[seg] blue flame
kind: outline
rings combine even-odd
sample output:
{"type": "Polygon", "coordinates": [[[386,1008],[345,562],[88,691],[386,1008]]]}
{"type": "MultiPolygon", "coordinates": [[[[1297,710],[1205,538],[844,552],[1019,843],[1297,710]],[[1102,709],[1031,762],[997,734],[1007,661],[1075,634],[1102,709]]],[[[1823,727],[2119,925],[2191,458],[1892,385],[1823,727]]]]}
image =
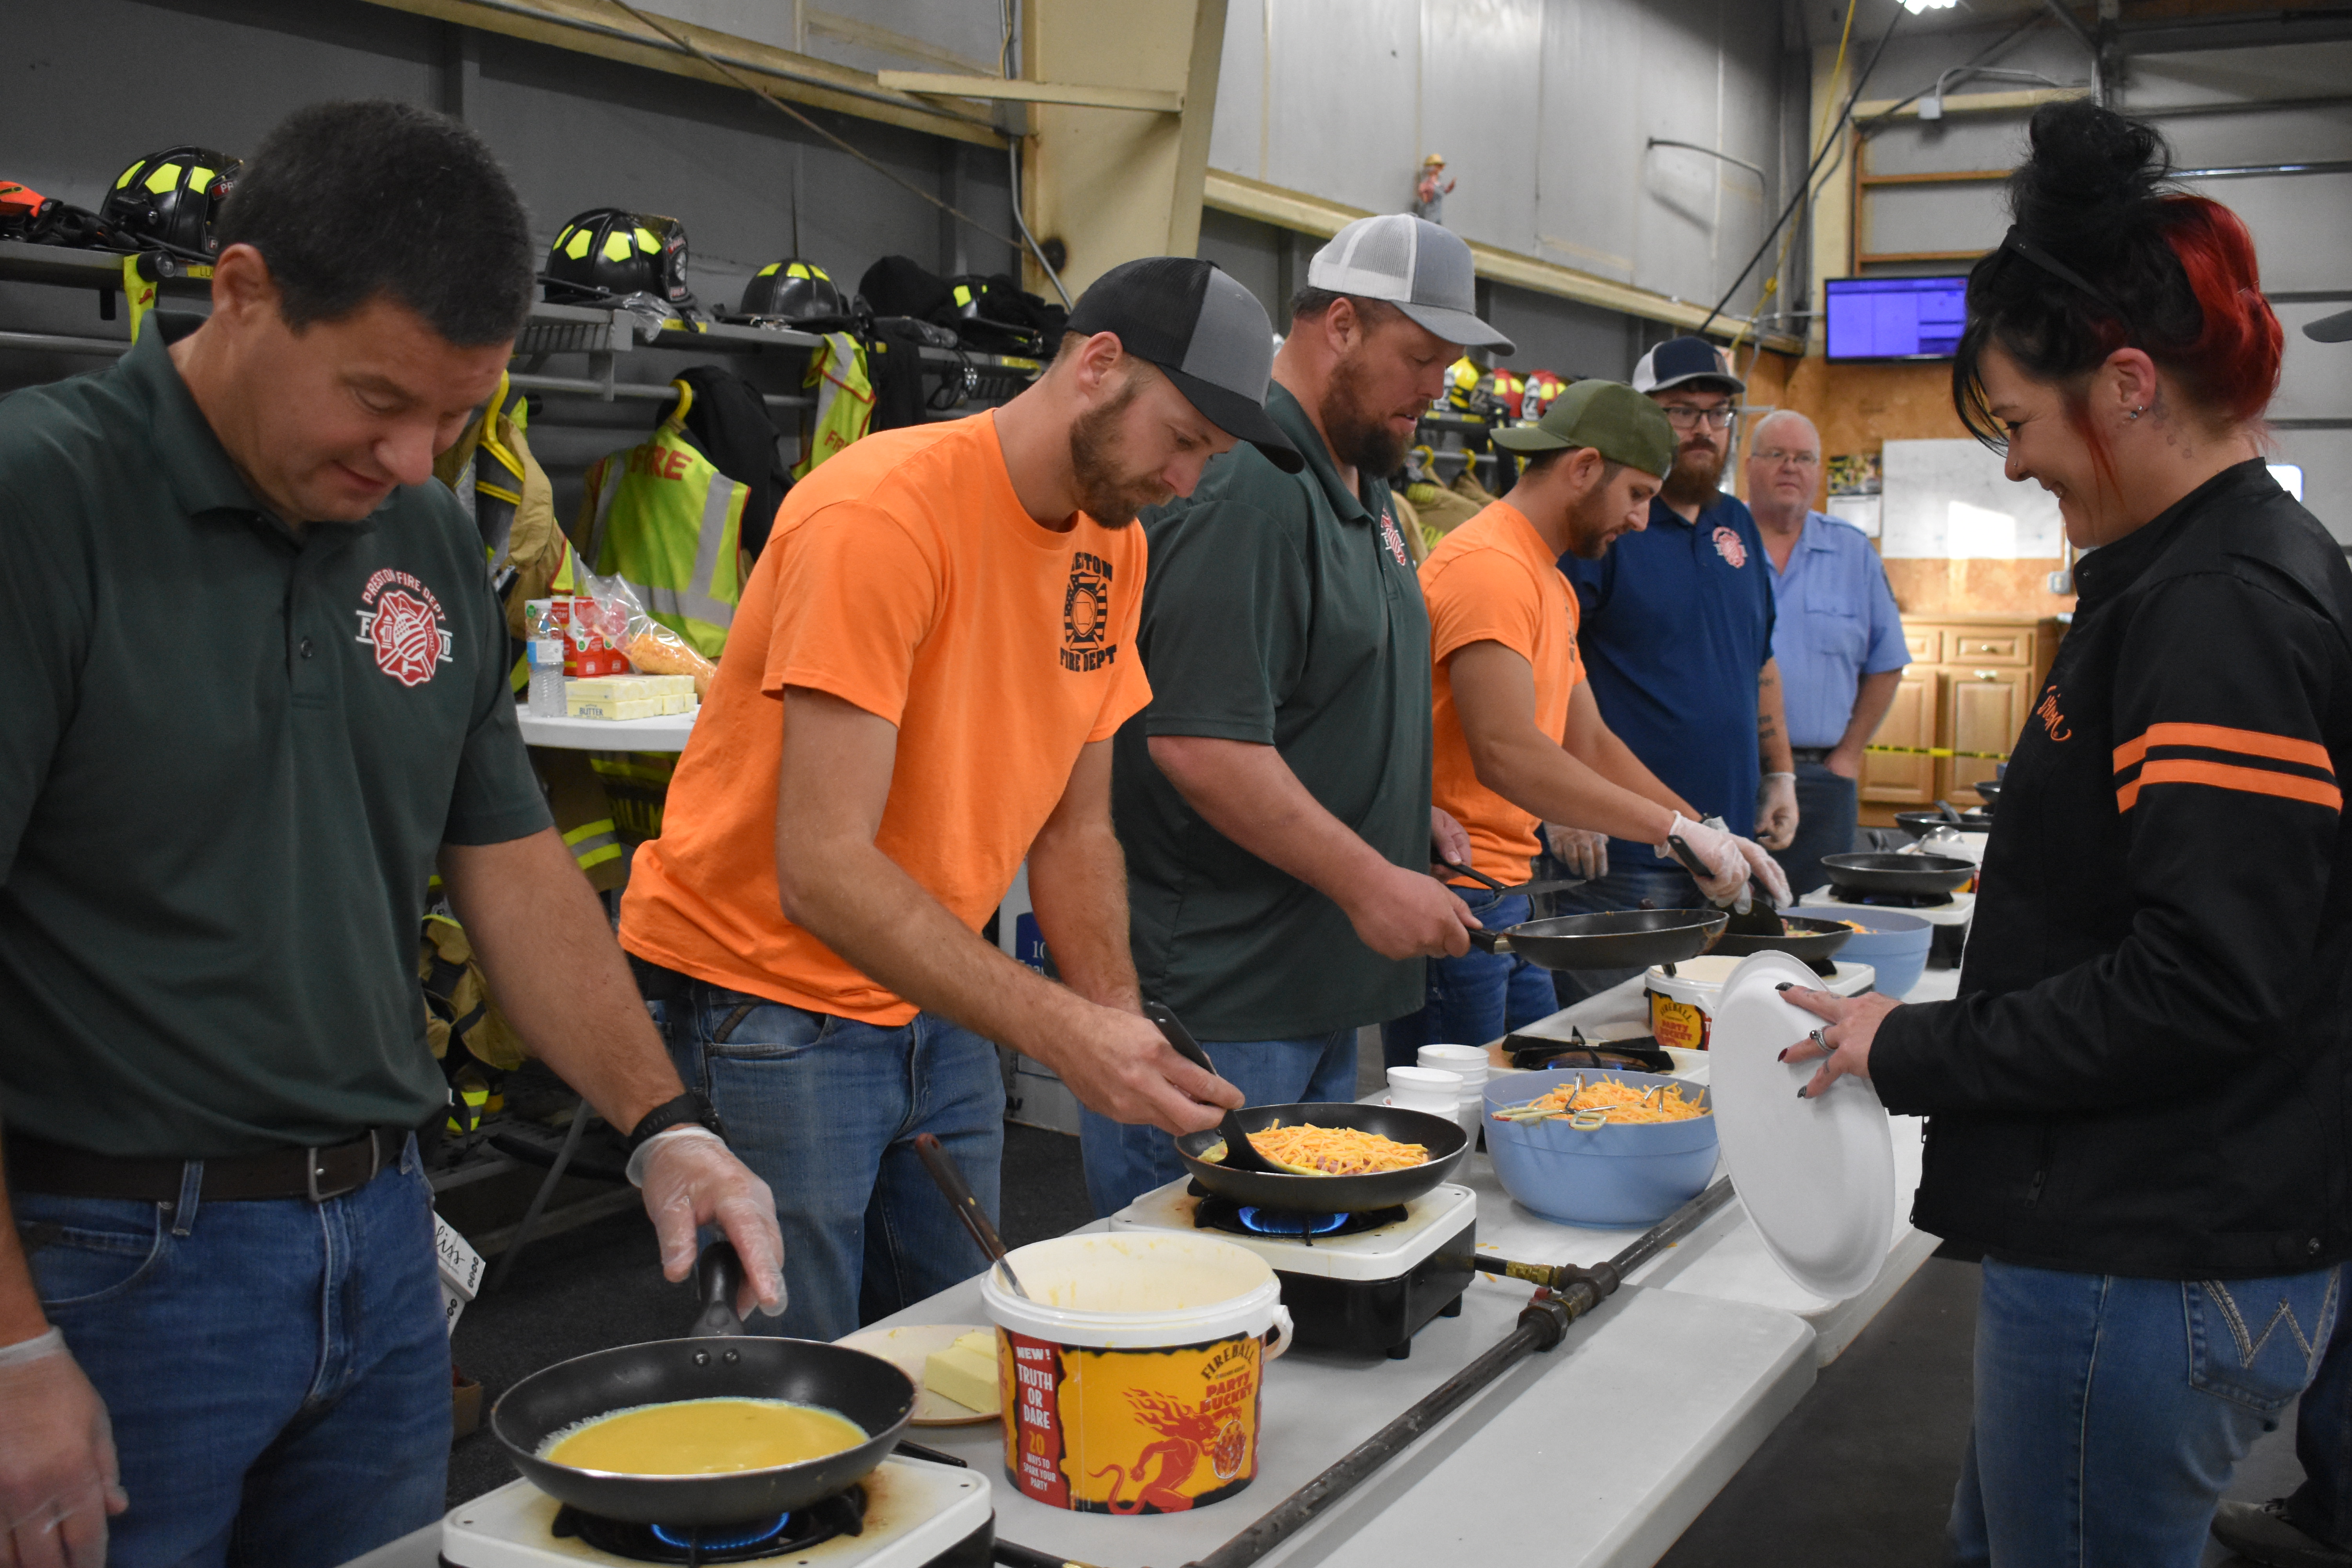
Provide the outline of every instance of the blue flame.
{"type": "Polygon", "coordinates": [[[1298,1214],[1288,1211],[1268,1211],[1256,1206],[1242,1206],[1237,1216],[1243,1227],[1254,1233],[1274,1237],[1307,1237],[1329,1234],[1345,1225],[1349,1216],[1342,1213],[1322,1214],[1298,1214]]]}
{"type": "Polygon", "coordinates": [[[792,1518],[788,1513],[780,1515],[767,1523],[751,1526],[688,1527],[676,1530],[659,1525],[650,1526],[653,1535],[664,1543],[680,1548],[727,1551],[760,1544],[784,1533],[792,1518]],[[713,1531],[727,1531],[732,1532],[719,1536],[713,1531]]]}

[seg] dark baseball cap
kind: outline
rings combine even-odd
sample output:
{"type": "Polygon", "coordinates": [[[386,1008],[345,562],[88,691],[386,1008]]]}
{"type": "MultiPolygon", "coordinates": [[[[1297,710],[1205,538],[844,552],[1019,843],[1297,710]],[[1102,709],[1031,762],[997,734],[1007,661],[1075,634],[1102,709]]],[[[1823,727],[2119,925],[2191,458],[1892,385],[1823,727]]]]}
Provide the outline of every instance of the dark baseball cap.
{"type": "Polygon", "coordinates": [[[1700,391],[1717,390],[1734,394],[1744,393],[1744,382],[1733,374],[1727,353],[1706,339],[1685,335],[1659,344],[1642,356],[1632,377],[1632,386],[1637,393],[1651,394],[1685,385],[1700,391]]]}
{"type": "Polygon", "coordinates": [[[1070,313],[1066,330],[1087,336],[1108,331],[1118,337],[1123,349],[1160,369],[1201,415],[1226,433],[1255,447],[1285,472],[1300,472],[1305,460],[1264,407],[1275,353],[1272,324],[1263,306],[1247,289],[1208,260],[1157,256],[1126,262],[1107,271],[1083,292],[1070,313]]]}
{"type": "Polygon", "coordinates": [[[2326,342],[2340,342],[2352,341],[2352,310],[2346,310],[2305,323],[2303,330],[2306,337],[2313,341],[2326,342]]]}
{"type": "Polygon", "coordinates": [[[1673,428],[1661,406],[1625,384],[1592,379],[1576,382],[1560,394],[1536,423],[1490,431],[1492,443],[1507,450],[1528,454],[1572,447],[1591,447],[1605,458],[1664,478],[1671,468],[1677,447],[1673,428]]]}

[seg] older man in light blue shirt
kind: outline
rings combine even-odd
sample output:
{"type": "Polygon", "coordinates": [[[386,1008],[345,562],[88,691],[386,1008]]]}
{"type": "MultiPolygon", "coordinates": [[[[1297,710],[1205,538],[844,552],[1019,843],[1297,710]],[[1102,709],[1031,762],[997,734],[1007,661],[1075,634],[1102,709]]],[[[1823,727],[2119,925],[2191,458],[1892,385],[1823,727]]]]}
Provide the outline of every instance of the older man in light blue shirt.
{"type": "Polygon", "coordinates": [[[1772,648],[1782,679],[1800,815],[1795,839],[1775,854],[1800,895],[1824,883],[1820,858],[1852,849],[1858,818],[1858,779],[1865,746],[1887,710],[1908,659],[1900,616],[1877,552],[1859,529],[1811,509],[1822,468],[1819,437],[1810,419],[1791,410],[1769,415],[1754,431],[1747,468],[1748,503],[1770,561],[1775,615],[1772,648]]]}

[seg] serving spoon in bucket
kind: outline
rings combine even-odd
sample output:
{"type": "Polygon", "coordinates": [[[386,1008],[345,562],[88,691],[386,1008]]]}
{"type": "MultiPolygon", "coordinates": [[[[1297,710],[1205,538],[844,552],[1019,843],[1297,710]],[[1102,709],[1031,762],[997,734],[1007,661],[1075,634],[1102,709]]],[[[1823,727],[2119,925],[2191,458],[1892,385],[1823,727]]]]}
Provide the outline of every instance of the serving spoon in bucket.
{"type": "MultiPolygon", "coordinates": [[[[1218,1129],[1224,1140],[1225,1152],[1223,1163],[1229,1169],[1281,1174],[1319,1174],[1298,1166],[1275,1161],[1256,1151],[1240,1124],[1236,1110],[1225,1110],[1218,1129]]],[[[1191,1062],[1215,1076],[1216,1070],[1207,1054],[1171,1011],[1160,1004],[1146,1000],[1141,1006],[1144,1016],[1158,1027],[1170,1045],[1191,1062]]]]}
{"type": "Polygon", "coordinates": [[[913,1141],[919,1157],[979,1247],[1003,1274],[1014,1293],[1024,1300],[1034,1300],[1023,1285],[1010,1263],[1005,1246],[976,1197],[944,1150],[935,1133],[919,1133],[913,1141]]]}

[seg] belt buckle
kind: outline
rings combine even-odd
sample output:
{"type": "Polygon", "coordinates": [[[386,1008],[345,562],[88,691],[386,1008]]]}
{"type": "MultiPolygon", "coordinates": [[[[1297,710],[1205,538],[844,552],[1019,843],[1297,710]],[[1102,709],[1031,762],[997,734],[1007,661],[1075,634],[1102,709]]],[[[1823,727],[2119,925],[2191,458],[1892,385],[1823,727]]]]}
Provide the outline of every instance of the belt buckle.
{"type": "Polygon", "coordinates": [[[320,1156],[321,1151],[314,1147],[304,1147],[307,1200],[314,1205],[332,1198],[347,1194],[372,1181],[382,1170],[382,1151],[372,1128],[365,1135],[370,1155],[370,1170],[367,1177],[361,1182],[323,1193],[320,1189],[320,1156]]]}

